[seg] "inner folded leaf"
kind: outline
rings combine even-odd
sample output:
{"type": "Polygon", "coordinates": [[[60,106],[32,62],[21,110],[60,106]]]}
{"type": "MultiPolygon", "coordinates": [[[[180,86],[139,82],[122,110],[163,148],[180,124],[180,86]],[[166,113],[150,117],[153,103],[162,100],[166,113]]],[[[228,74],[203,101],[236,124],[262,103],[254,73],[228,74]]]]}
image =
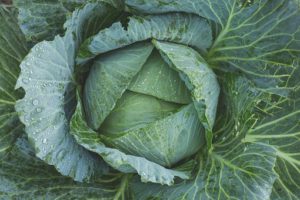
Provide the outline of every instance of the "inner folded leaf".
{"type": "Polygon", "coordinates": [[[187,88],[185,84],[181,79],[178,72],[172,69],[162,58],[158,51],[155,48],[152,53],[143,67],[139,73],[135,76],[130,85],[128,89],[134,92],[151,95],[158,98],[163,100],[180,104],[188,104],[192,102],[190,92],[187,88]]]}
{"type": "Polygon", "coordinates": [[[166,117],[176,112],[182,105],[163,101],[152,96],[142,94],[129,91],[126,91],[121,98],[117,103],[115,107],[110,114],[105,120],[99,130],[100,133],[108,135],[111,134],[119,135],[127,131],[138,129],[144,127],[149,124],[166,117]]]}

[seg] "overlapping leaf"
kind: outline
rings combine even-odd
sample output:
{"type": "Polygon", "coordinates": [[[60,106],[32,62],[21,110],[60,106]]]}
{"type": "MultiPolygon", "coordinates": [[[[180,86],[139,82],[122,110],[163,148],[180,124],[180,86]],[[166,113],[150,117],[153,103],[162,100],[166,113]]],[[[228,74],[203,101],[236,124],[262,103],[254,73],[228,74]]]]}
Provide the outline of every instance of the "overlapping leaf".
{"type": "Polygon", "coordinates": [[[14,89],[19,73],[19,65],[22,60],[27,53],[27,49],[25,39],[18,27],[16,20],[13,15],[6,10],[0,5],[0,158],[6,153],[14,142],[16,137],[20,135],[20,131],[23,127],[21,123],[19,122],[17,113],[15,111],[14,106],[17,99],[21,98],[23,93],[20,91],[15,91],[14,89]]]}
{"type": "MultiPolygon", "coordinates": [[[[97,19],[105,15],[110,11],[101,2],[88,4],[80,10],[75,11],[71,19],[66,23],[67,32],[64,37],[57,36],[54,41],[48,42],[44,41],[34,46],[28,56],[23,61],[21,65],[21,73],[18,80],[17,87],[22,87],[26,93],[25,97],[17,102],[16,109],[19,113],[21,121],[26,125],[26,129],[30,142],[34,145],[37,156],[49,164],[53,165],[64,175],[72,177],[79,181],[96,179],[107,171],[107,167],[99,157],[94,155],[76,143],[75,139],[69,133],[69,120],[76,106],[74,103],[75,97],[75,81],[73,76],[75,55],[77,48],[85,34],[92,33],[95,28],[86,24],[90,20],[97,19]],[[99,10],[96,13],[97,8],[104,8],[99,10]]],[[[102,24],[106,24],[115,19],[108,14],[109,17],[102,24]]],[[[101,27],[99,25],[96,29],[101,27]]]]}
{"type": "Polygon", "coordinates": [[[95,61],[90,71],[90,74],[86,81],[84,88],[84,100],[87,119],[90,125],[94,130],[98,130],[100,126],[112,110],[117,102],[128,87],[133,78],[140,70],[153,50],[153,45],[150,43],[139,43],[122,49],[116,50],[108,54],[106,54],[95,61]]]}
{"type": "Polygon", "coordinates": [[[161,166],[142,157],[135,156],[126,154],[122,152],[117,149],[106,147],[102,142],[101,138],[98,133],[94,132],[91,128],[89,128],[85,120],[83,115],[81,101],[79,100],[75,113],[71,121],[71,132],[75,137],[78,143],[91,151],[96,153],[103,157],[104,160],[108,163],[114,168],[124,173],[138,173],[141,178],[142,182],[148,182],[172,185],[174,182],[175,177],[179,177],[183,179],[187,179],[189,177],[186,173],[178,171],[165,168],[161,166]]]}
{"type": "Polygon", "coordinates": [[[195,177],[191,180],[176,184],[170,187],[162,187],[157,185],[143,184],[135,182],[132,186],[137,199],[149,199],[153,198],[172,199],[242,199],[246,199],[269,200],[276,175],[273,171],[276,159],[276,150],[270,146],[263,143],[255,143],[255,144],[240,142],[244,135],[253,123],[253,117],[251,113],[255,104],[259,94],[255,91],[249,82],[244,78],[233,75],[227,75],[221,82],[223,90],[219,118],[222,122],[215,132],[216,136],[214,144],[214,149],[210,152],[205,152],[199,153],[198,162],[199,167],[195,172],[195,177]]]}
{"type": "Polygon", "coordinates": [[[8,156],[1,160],[0,165],[0,199],[62,199],[66,200],[73,199],[81,199],[83,200],[88,198],[93,199],[131,199],[126,189],[127,185],[128,177],[121,174],[110,174],[97,182],[92,184],[74,182],[71,178],[65,177],[59,174],[54,167],[50,166],[37,158],[36,159],[34,151],[30,146],[25,138],[19,138],[14,147],[8,156]]]}
{"type": "MultiPolygon", "coordinates": [[[[79,53],[79,61],[85,61],[101,53],[125,46],[137,41],[153,38],[172,41],[192,46],[204,53],[206,48],[210,47],[208,54],[204,56],[213,68],[224,71],[219,76],[223,90],[217,119],[214,129],[214,142],[210,151],[201,151],[197,156],[199,164],[194,173],[194,179],[176,183],[171,187],[142,183],[137,179],[131,185],[135,195],[126,198],[147,199],[151,198],[174,199],[285,199],[295,200],[300,198],[299,118],[300,114],[299,100],[291,100],[290,98],[299,99],[299,63],[296,58],[300,56],[300,18],[298,0],[260,0],[248,2],[237,0],[197,0],[193,1],[161,0],[146,1],[136,0],[126,0],[127,6],[137,14],[157,14],[150,17],[131,17],[128,26],[116,23],[108,29],[100,30],[109,26],[122,12],[114,8],[122,5],[121,1],[106,0],[104,4],[89,4],[82,9],[75,11],[73,17],[64,25],[68,30],[65,37],[58,37],[52,42],[45,42],[36,46],[22,65],[22,74],[18,82],[26,91],[25,99],[21,101],[18,108],[22,120],[27,126],[26,130],[30,140],[34,144],[37,155],[48,163],[55,165],[61,173],[83,180],[101,171],[101,167],[96,168],[101,160],[94,160],[94,155],[78,145],[68,131],[68,122],[75,108],[75,84],[73,76],[74,59],[78,48],[85,39],[99,32],[96,36],[86,41],[79,53]],[[208,24],[212,26],[215,41],[211,47],[211,29],[208,24]],[[63,153],[72,154],[71,160],[59,159],[60,154],[64,158],[71,157],[63,153]],[[288,98],[282,98],[275,96],[267,96],[266,93],[277,94],[288,98]],[[82,168],[86,161],[93,170],[82,168]],[[227,71],[241,72],[234,75],[228,75],[227,71]],[[170,12],[184,12],[189,14],[170,14],[170,12]],[[110,3],[118,3],[113,8],[110,3]],[[188,27],[180,26],[188,22],[188,27]],[[194,15],[206,18],[209,22],[194,15]],[[253,81],[250,83],[244,76],[253,81]],[[259,93],[257,88],[265,94],[259,93]],[[49,92],[52,96],[48,100],[49,92]]],[[[83,185],[73,183],[70,179],[53,176],[54,171],[51,167],[47,168],[49,174],[46,178],[48,185],[42,182],[38,177],[44,177],[39,172],[33,180],[32,170],[45,167],[39,160],[37,165],[26,153],[20,156],[13,149],[12,158],[7,157],[0,165],[0,177],[2,185],[0,194],[4,198],[36,198],[42,191],[46,191],[50,198],[65,198],[68,193],[84,198],[104,194],[103,198],[125,197],[129,178],[115,179],[122,182],[117,190],[104,189],[101,185],[83,185]],[[24,175],[19,168],[13,168],[21,159],[25,165],[24,175]],[[59,190],[53,186],[54,182],[68,186],[59,190]],[[36,187],[43,185],[36,190],[25,185],[28,181],[36,187]],[[75,191],[74,184],[81,189],[75,191]],[[116,195],[110,196],[113,191],[116,195]],[[88,196],[87,191],[93,196],[88,196]]],[[[157,167],[147,168],[145,160],[136,161],[116,150],[99,145],[100,140],[93,131],[81,130],[82,120],[72,125],[81,131],[73,133],[78,141],[92,151],[102,154],[106,161],[119,170],[127,173],[138,172],[144,181],[157,182],[171,184],[174,176],[183,174],[157,167]]],[[[44,29],[50,34],[59,33],[61,25],[53,24],[44,17],[38,20],[32,20],[28,23],[35,32],[28,32],[29,36],[48,37],[44,29]],[[47,26],[42,30],[34,27],[37,23],[47,26]]],[[[15,119],[10,101],[19,97],[20,93],[9,97],[5,89],[0,91],[0,102],[12,110],[5,110],[11,118],[15,119]]],[[[0,156],[3,141],[3,153],[9,148],[19,131],[14,131],[0,139],[0,156]]],[[[0,52],[8,52],[8,56],[18,54],[15,59],[8,60],[14,65],[22,58],[16,48],[10,46],[3,51],[1,42],[0,52]]],[[[8,84],[4,86],[10,89],[13,81],[10,76],[1,76],[0,81],[8,84]]],[[[64,8],[56,7],[51,11],[60,13],[56,17],[62,17],[61,13],[65,12],[64,8]]],[[[11,121],[3,126],[11,128],[15,121],[11,121]]],[[[1,69],[11,72],[11,68],[3,67],[0,59],[1,69]]],[[[0,28],[0,36],[4,33],[9,37],[13,37],[0,28]]],[[[212,116],[207,115],[212,129],[212,116]]],[[[0,27],[8,21],[0,21],[0,27]]],[[[27,12],[38,13],[30,8],[27,12]]],[[[17,145],[20,151],[21,143],[21,139],[17,145]]],[[[3,39],[4,44],[12,43],[3,39]]]]}
{"type": "Polygon", "coordinates": [[[288,0],[276,0],[270,1],[266,0],[256,1],[248,6],[243,6],[242,1],[236,0],[189,0],[185,1],[169,0],[139,1],[141,0],[125,0],[128,6],[139,12],[146,13],[158,13],[173,12],[177,11],[181,12],[194,13],[206,18],[212,20],[220,26],[220,32],[215,39],[209,52],[207,61],[215,68],[226,70],[237,70],[242,72],[255,82],[259,88],[270,93],[275,93],[284,96],[290,95],[297,85],[291,85],[285,88],[285,84],[289,78],[294,68],[293,64],[295,59],[300,56],[300,46],[299,42],[300,36],[300,16],[299,7],[294,1],[288,0]]]}
{"type": "Polygon", "coordinates": [[[160,50],[165,59],[170,65],[173,68],[178,71],[181,77],[191,92],[191,95],[196,109],[198,113],[199,119],[205,128],[207,132],[206,136],[208,148],[211,148],[212,138],[212,130],[214,125],[216,114],[220,89],[216,76],[202,57],[195,51],[191,48],[182,45],[171,43],[164,42],[154,41],[155,46],[160,50]]]}
{"type": "Polygon", "coordinates": [[[140,16],[130,17],[127,27],[125,27],[119,22],[114,23],[111,27],[101,30],[99,33],[85,41],[81,47],[78,55],[77,62],[82,63],[91,59],[100,54],[135,43],[135,42],[142,41],[153,38],[160,40],[164,40],[169,41],[191,45],[200,50],[205,50],[210,46],[212,41],[211,30],[206,20],[197,16],[185,14],[174,13],[170,14],[151,16],[140,16]]]}
{"type": "Polygon", "coordinates": [[[267,145],[275,148],[277,157],[275,170],[279,177],[275,182],[271,199],[282,199],[295,200],[300,198],[300,153],[299,149],[300,141],[300,101],[290,101],[284,98],[282,98],[277,101],[279,103],[266,106],[261,109],[266,113],[271,113],[262,120],[258,122],[254,128],[249,131],[245,139],[247,141],[254,143],[263,142],[267,145]]]}
{"type": "Polygon", "coordinates": [[[55,35],[63,33],[63,25],[66,19],[66,15],[68,11],[64,7],[59,0],[48,1],[40,0],[29,0],[25,1],[21,0],[14,0],[13,3],[18,9],[19,15],[18,13],[18,18],[20,26],[28,41],[37,42],[44,40],[49,40],[53,39],[55,35]]]}

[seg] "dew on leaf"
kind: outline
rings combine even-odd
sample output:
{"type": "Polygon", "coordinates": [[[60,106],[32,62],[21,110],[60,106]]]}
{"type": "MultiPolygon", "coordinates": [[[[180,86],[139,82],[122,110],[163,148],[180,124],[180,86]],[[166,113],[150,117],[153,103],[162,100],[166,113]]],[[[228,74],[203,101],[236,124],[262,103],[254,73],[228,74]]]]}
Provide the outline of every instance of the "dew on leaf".
{"type": "Polygon", "coordinates": [[[24,84],[28,84],[29,82],[28,78],[23,78],[22,81],[24,84]]]}
{"type": "Polygon", "coordinates": [[[36,112],[38,113],[42,112],[42,108],[41,107],[37,107],[39,108],[36,108],[36,112]]]}
{"type": "Polygon", "coordinates": [[[59,159],[59,160],[63,158],[65,156],[65,152],[66,151],[62,150],[57,154],[57,159],[59,159]]]}
{"type": "Polygon", "coordinates": [[[35,107],[36,106],[39,104],[39,100],[35,99],[32,101],[32,103],[35,107]]]}

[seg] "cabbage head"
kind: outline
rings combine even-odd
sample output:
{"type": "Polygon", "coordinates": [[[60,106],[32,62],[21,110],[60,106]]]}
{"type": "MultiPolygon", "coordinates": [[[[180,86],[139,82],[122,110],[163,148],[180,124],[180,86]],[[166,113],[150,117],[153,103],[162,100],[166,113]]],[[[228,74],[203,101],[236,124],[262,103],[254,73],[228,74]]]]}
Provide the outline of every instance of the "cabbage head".
{"type": "Polygon", "coordinates": [[[9,5],[0,2],[0,199],[114,199],[135,200],[162,199],[213,200],[217,199],[276,200],[286,199],[295,200],[300,199],[300,63],[300,10],[298,0],[151,0],[31,0],[25,1],[15,0],[9,5]]]}

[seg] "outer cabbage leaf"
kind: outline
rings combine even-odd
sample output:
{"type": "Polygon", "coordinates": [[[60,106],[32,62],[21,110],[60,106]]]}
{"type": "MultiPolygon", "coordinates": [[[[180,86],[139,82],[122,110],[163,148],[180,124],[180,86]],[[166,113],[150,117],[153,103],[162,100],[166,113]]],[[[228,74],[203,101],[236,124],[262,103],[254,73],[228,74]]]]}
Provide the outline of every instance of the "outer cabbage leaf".
{"type": "MultiPolygon", "coordinates": [[[[73,75],[74,67],[75,53],[84,35],[92,32],[96,30],[93,26],[85,25],[90,20],[97,19],[105,15],[110,16],[104,20],[104,24],[108,23],[115,18],[108,14],[112,9],[105,10],[103,3],[90,3],[81,9],[74,12],[72,18],[66,22],[67,31],[64,37],[57,36],[54,41],[48,42],[44,41],[34,46],[29,54],[23,61],[21,65],[21,73],[18,79],[17,88],[22,87],[26,92],[25,97],[17,102],[16,109],[19,113],[21,121],[25,124],[28,137],[35,149],[36,155],[47,163],[55,166],[59,172],[64,175],[72,177],[78,181],[97,179],[103,173],[107,171],[107,167],[99,157],[88,151],[78,144],[76,142],[72,135],[69,134],[69,120],[76,106],[75,91],[75,81],[73,75]],[[103,7],[99,10],[96,12],[97,9],[103,7]]],[[[101,29],[101,26],[97,27],[101,29]]]]}
{"type": "MultiPolygon", "coordinates": [[[[71,12],[72,12],[77,8],[79,8],[85,5],[86,3],[91,2],[100,2],[107,3],[109,5],[113,6],[115,8],[122,9],[124,7],[124,3],[123,0],[59,0],[65,8],[71,12]]],[[[101,4],[104,6],[105,8],[105,4],[101,4]]]]}
{"type": "Polygon", "coordinates": [[[287,99],[283,98],[276,101],[281,103],[274,104],[273,103],[260,109],[266,113],[271,113],[271,115],[267,115],[264,119],[258,122],[248,133],[244,141],[255,143],[263,142],[267,145],[275,148],[277,157],[275,170],[278,175],[279,176],[275,182],[271,199],[278,200],[283,199],[292,200],[296,200],[300,198],[300,154],[299,150],[300,140],[300,101],[290,101],[287,99]]]}
{"type": "Polygon", "coordinates": [[[90,3],[86,4],[83,8],[77,9],[73,12],[71,17],[65,22],[64,27],[68,32],[73,34],[76,45],[76,52],[81,44],[84,40],[110,25],[122,14],[122,5],[120,0],[100,0],[95,3],[90,3]]]}
{"type": "Polygon", "coordinates": [[[19,138],[9,155],[0,161],[0,199],[34,199],[38,200],[47,199],[62,199],[66,200],[77,199],[118,199],[122,197],[124,199],[131,199],[129,192],[128,194],[127,185],[128,177],[121,174],[110,174],[95,183],[90,184],[86,183],[79,183],[74,181],[70,178],[60,175],[53,167],[46,164],[42,161],[35,157],[34,151],[25,138],[19,138]]]}
{"type": "Polygon", "coordinates": [[[197,14],[205,18],[212,20],[220,26],[221,30],[215,39],[209,52],[207,61],[214,67],[223,70],[235,70],[240,71],[245,74],[256,83],[256,86],[267,92],[287,96],[292,93],[297,85],[292,85],[289,87],[284,87],[294,68],[294,60],[300,56],[300,28],[299,3],[289,0],[274,0],[270,1],[266,0],[255,1],[250,5],[244,7],[240,0],[188,0],[184,1],[172,0],[155,0],[151,1],[139,0],[126,0],[127,5],[140,13],[151,13],[184,12],[197,14]]]}
{"type": "MultiPolygon", "coordinates": [[[[270,146],[274,147],[276,149],[277,159],[275,170],[278,176],[273,188],[271,199],[299,199],[300,197],[299,189],[300,181],[299,176],[300,170],[299,144],[300,146],[299,132],[300,128],[299,124],[300,102],[300,88],[298,87],[295,92],[293,99],[271,95],[265,97],[262,101],[258,102],[257,108],[261,114],[255,125],[248,132],[244,141],[255,143],[263,142],[270,146]]],[[[295,69],[286,86],[299,84],[300,68],[298,60],[295,64],[295,69]]]]}
{"type": "Polygon", "coordinates": [[[157,198],[166,199],[192,199],[209,199],[213,200],[218,199],[247,199],[266,200],[270,199],[273,184],[277,176],[273,170],[276,160],[276,152],[274,148],[263,143],[252,143],[240,142],[255,120],[252,114],[253,108],[256,103],[256,99],[261,97],[246,78],[227,74],[219,81],[222,88],[222,92],[220,104],[220,110],[215,131],[214,148],[211,152],[204,151],[198,155],[198,168],[194,173],[194,178],[191,180],[184,181],[173,186],[167,187],[151,184],[143,184],[137,181],[132,183],[131,187],[134,193],[136,199],[153,199],[157,198]]]}
{"type": "Polygon", "coordinates": [[[176,14],[170,14],[151,16],[142,16],[130,17],[126,28],[119,22],[115,23],[109,28],[101,30],[99,33],[85,41],[80,48],[77,60],[79,63],[83,63],[99,54],[125,46],[136,42],[154,38],[161,40],[165,40],[194,46],[200,50],[204,50],[210,47],[212,41],[211,30],[206,20],[197,16],[193,15],[174,13],[176,14]]]}
{"type": "Polygon", "coordinates": [[[211,148],[212,136],[212,131],[216,115],[217,108],[220,89],[217,79],[213,71],[209,68],[207,63],[205,61],[196,51],[189,47],[182,45],[172,43],[153,41],[156,47],[161,51],[162,55],[172,68],[179,72],[182,79],[190,91],[195,107],[198,112],[200,122],[203,124],[207,131],[206,138],[208,147],[211,148]]]}
{"type": "Polygon", "coordinates": [[[41,42],[31,49],[30,53],[23,61],[21,65],[21,73],[17,83],[17,87],[22,87],[26,92],[25,97],[17,102],[16,109],[19,113],[21,121],[25,124],[28,137],[30,142],[34,145],[37,157],[56,167],[63,175],[71,176],[78,181],[88,180],[92,177],[97,177],[107,170],[102,161],[79,145],[75,141],[68,131],[68,117],[72,114],[73,98],[70,94],[74,93],[73,87],[74,81],[72,76],[74,52],[74,42],[71,35],[67,35],[63,38],[57,36],[53,42],[41,42]]]}
{"type": "Polygon", "coordinates": [[[61,3],[68,11],[73,12],[75,9],[84,5],[85,2],[86,4],[86,0],[59,0],[60,3],[61,1],[61,3]]]}
{"type": "Polygon", "coordinates": [[[18,135],[20,135],[20,130],[23,130],[23,125],[19,121],[17,113],[15,111],[14,106],[17,99],[21,98],[23,93],[20,91],[15,91],[14,87],[16,83],[19,72],[19,65],[21,61],[27,53],[26,42],[24,37],[21,31],[18,27],[17,22],[13,15],[5,9],[0,5],[0,131],[0,159],[8,151],[18,135]]]}
{"type": "Polygon", "coordinates": [[[28,41],[37,42],[44,40],[49,40],[53,39],[55,35],[63,33],[63,23],[65,22],[67,11],[64,7],[59,0],[46,1],[44,0],[25,0],[27,1],[19,0],[14,0],[13,3],[17,7],[19,12],[18,17],[19,22],[20,26],[28,41]]]}
{"type": "Polygon", "coordinates": [[[183,179],[187,179],[189,177],[186,173],[165,168],[142,157],[128,155],[116,149],[110,148],[105,146],[102,142],[102,140],[98,133],[94,132],[91,128],[89,128],[84,118],[80,98],[78,98],[78,103],[77,108],[72,118],[71,123],[71,132],[74,136],[79,144],[92,151],[102,156],[105,161],[114,168],[124,173],[138,173],[141,177],[142,182],[148,182],[164,184],[170,185],[174,183],[174,178],[179,177],[183,179]]]}

